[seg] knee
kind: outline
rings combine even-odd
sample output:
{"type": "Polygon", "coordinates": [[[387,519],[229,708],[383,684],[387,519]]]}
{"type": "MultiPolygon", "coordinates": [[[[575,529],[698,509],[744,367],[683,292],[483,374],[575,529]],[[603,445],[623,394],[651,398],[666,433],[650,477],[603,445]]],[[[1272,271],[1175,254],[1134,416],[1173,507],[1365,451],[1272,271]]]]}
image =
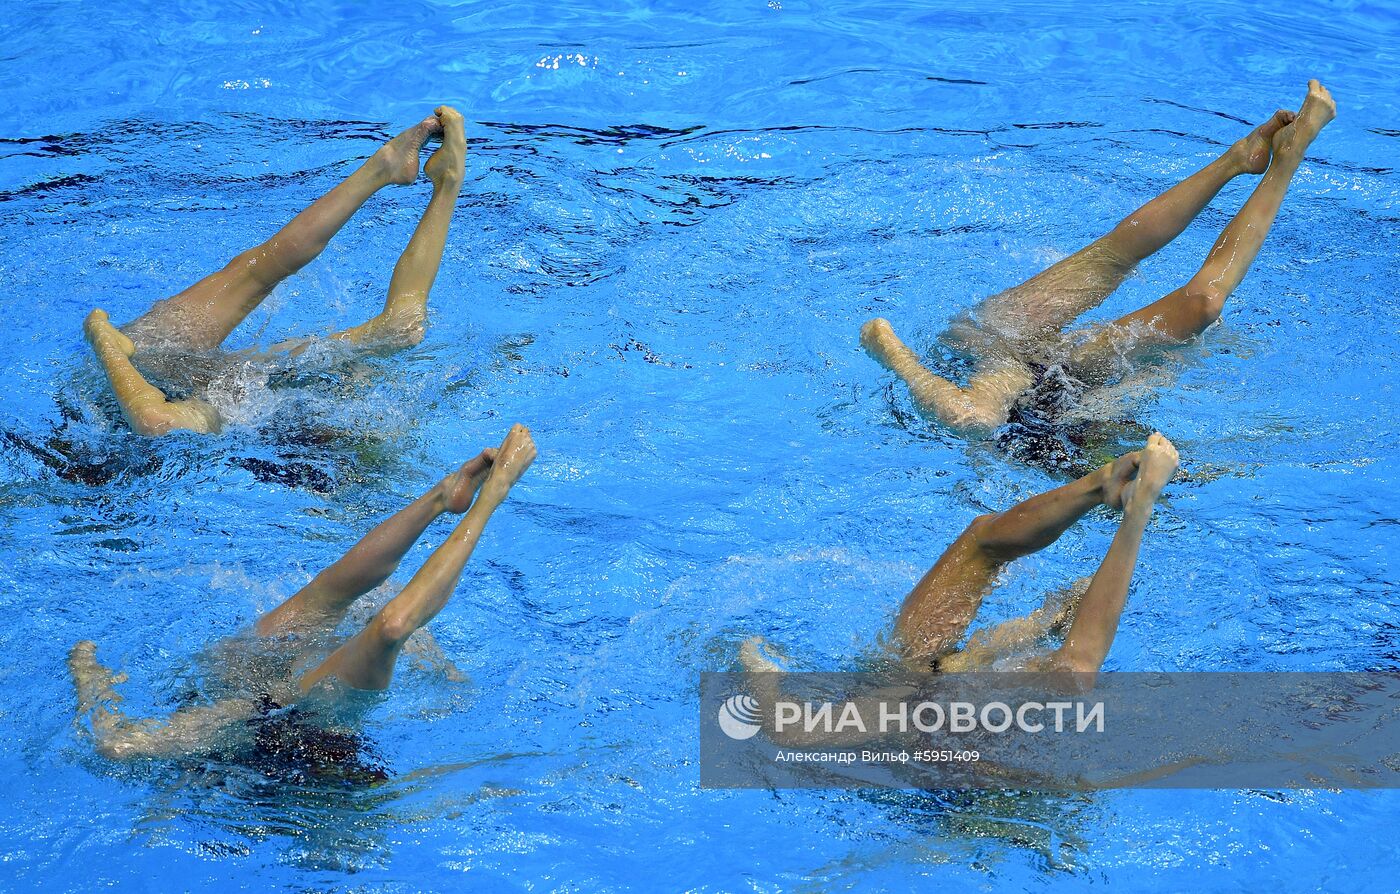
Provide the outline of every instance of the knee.
{"type": "Polygon", "coordinates": [[[150,405],[134,409],[128,414],[128,420],[133,431],[142,436],[149,437],[157,437],[167,433],[173,428],[173,418],[163,405],[150,405]]]}
{"type": "Polygon", "coordinates": [[[945,421],[950,426],[965,436],[973,438],[987,438],[1006,422],[1009,414],[999,406],[993,406],[984,402],[969,400],[965,405],[954,409],[945,421]]]}
{"type": "Polygon", "coordinates": [[[1137,220],[1130,217],[1121,222],[1103,238],[1092,244],[1089,249],[1097,256],[1095,260],[1114,275],[1120,277],[1128,275],[1141,259],[1139,224],[1137,220]]]}
{"type": "Polygon", "coordinates": [[[408,308],[397,307],[382,314],[372,322],[372,340],[386,347],[393,348],[407,348],[414,347],[421,343],[425,334],[426,314],[420,304],[426,302],[426,295],[419,302],[408,308]]]}
{"type": "Polygon", "coordinates": [[[1000,513],[987,513],[978,516],[971,521],[963,533],[962,538],[981,552],[992,558],[997,551],[994,525],[1000,517],[1000,513]]]}
{"type": "Polygon", "coordinates": [[[976,517],[969,523],[964,532],[964,536],[975,540],[986,535],[991,527],[999,517],[999,513],[986,513],[976,517]]]}
{"type": "Polygon", "coordinates": [[[1214,282],[1193,280],[1186,287],[1182,297],[1202,328],[1213,323],[1220,317],[1229,293],[1214,282]]]}
{"type": "Polygon", "coordinates": [[[380,611],[370,622],[369,632],[376,642],[385,647],[394,648],[402,646],[416,630],[416,626],[390,604],[380,611]]]}
{"type": "Polygon", "coordinates": [[[998,527],[1003,517],[1003,513],[989,513],[978,516],[968,525],[962,537],[984,560],[992,565],[1003,565],[1039,548],[1044,544],[1030,543],[1019,538],[1012,532],[1008,532],[1003,525],[999,531],[998,527]]]}
{"type": "Polygon", "coordinates": [[[389,340],[392,346],[405,348],[418,346],[423,340],[425,335],[424,315],[418,314],[415,318],[397,323],[389,340]]]}

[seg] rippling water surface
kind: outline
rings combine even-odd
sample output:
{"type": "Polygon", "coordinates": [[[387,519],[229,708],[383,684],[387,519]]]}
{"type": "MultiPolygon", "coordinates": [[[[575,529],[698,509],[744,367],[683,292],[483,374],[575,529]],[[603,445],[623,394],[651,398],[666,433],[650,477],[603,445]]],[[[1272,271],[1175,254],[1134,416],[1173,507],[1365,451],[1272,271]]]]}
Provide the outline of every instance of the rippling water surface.
{"type": "MultiPolygon", "coordinates": [[[[398,3],[374,16],[351,4],[249,2],[230,4],[11,3],[0,39],[0,262],[7,339],[0,351],[0,603],[5,610],[0,888],[87,891],[107,885],[354,890],[906,890],[920,879],[956,890],[1069,889],[1106,881],[1139,890],[1248,890],[1277,875],[1302,890],[1393,889],[1395,796],[1320,792],[1121,792],[1067,799],[700,791],[694,706],[699,672],[729,668],[742,637],[763,632],[809,668],[842,668],[883,629],[909,586],[972,516],[1053,485],[1054,476],[932,429],[856,344],[859,321],[885,315],[921,350],[954,312],[1075,250],[1322,78],[1341,112],[1316,145],[1256,266],[1214,330],[1160,368],[1172,387],[1137,401],[1135,417],[1175,437],[1189,471],[1157,513],[1110,667],[1138,669],[1397,669],[1400,647],[1394,556],[1400,328],[1397,294],[1398,17],[1393,3],[1243,4],[816,3],[752,0],[722,4],[398,3]],[[435,633],[470,684],[408,665],[366,731],[394,780],[376,788],[278,784],[242,768],[112,767],[74,727],[63,656],[82,637],[128,674],[128,709],[167,711],[198,648],[292,592],[365,530],[519,419],[533,426],[541,458],[491,527],[435,633]],[[470,121],[468,175],[422,346],[386,361],[314,355],[280,388],[254,367],[218,396],[235,423],[225,438],[136,439],[121,426],[78,328],[91,306],[127,320],[269,234],[398,130],[447,101],[470,121]]],[[[429,191],[425,182],[379,193],[314,264],[284,285],[232,338],[237,348],[350,325],[373,313],[429,191]]],[[[1018,614],[1103,555],[1113,523],[1097,515],[1012,572],[987,611],[1018,614]]],[[[1250,187],[1241,180],[1094,315],[1107,318],[1154,299],[1189,276],[1250,187]]],[[[411,570],[447,530],[437,526],[404,565],[411,570]]]]}

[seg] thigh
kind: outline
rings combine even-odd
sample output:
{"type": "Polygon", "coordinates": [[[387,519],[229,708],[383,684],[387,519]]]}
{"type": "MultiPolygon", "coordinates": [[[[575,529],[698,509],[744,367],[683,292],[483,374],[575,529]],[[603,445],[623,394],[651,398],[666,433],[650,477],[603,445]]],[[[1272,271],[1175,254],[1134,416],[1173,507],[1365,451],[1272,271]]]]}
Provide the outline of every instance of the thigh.
{"type": "Polygon", "coordinates": [[[157,302],[144,314],[120,328],[135,342],[138,351],[173,347],[197,351],[206,351],[218,347],[228,335],[272,290],[276,283],[269,284],[237,260],[225,268],[204,278],[178,294],[157,302]]]}
{"type": "Polygon", "coordinates": [[[1064,259],[1027,281],[982,301],[971,313],[978,326],[1016,344],[1023,345],[1040,340],[1052,335],[1087,311],[1098,305],[1122,283],[1133,268],[1103,240],[1099,241],[1064,259]]]}
{"type": "Polygon", "coordinates": [[[1107,323],[1076,331],[1067,336],[1071,364],[1077,373],[1082,370],[1088,382],[1095,384],[1106,381],[1119,371],[1125,362],[1138,359],[1160,348],[1180,345],[1200,334],[1218,318],[1223,300],[1206,290],[1198,290],[1189,285],[1174,291],[1148,306],[1107,323]]]}
{"type": "Polygon", "coordinates": [[[983,598],[990,588],[1001,565],[988,557],[978,545],[973,531],[969,528],[950,546],[907,596],[899,612],[895,633],[909,658],[936,657],[952,650],[963,637],[976,615],[983,598]]]}

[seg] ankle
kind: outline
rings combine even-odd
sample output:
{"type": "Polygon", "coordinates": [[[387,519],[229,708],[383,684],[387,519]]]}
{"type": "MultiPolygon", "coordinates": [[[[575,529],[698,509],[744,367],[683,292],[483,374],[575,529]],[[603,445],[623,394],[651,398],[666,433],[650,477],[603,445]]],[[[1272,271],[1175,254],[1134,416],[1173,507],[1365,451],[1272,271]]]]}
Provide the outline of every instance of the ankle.
{"type": "Polygon", "coordinates": [[[464,173],[453,172],[429,174],[429,178],[433,184],[434,190],[434,195],[450,195],[454,197],[460,193],[464,180],[464,173]]]}
{"type": "Polygon", "coordinates": [[[387,146],[382,146],[351,175],[361,177],[373,192],[393,184],[393,174],[395,167],[393,158],[387,146]]]}
{"type": "Polygon", "coordinates": [[[435,517],[449,512],[449,498],[455,484],[455,472],[443,478],[423,496],[435,517]]]}
{"type": "Polygon", "coordinates": [[[1158,494],[1148,491],[1144,491],[1140,488],[1134,488],[1133,492],[1127,496],[1124,506],[1124,520],[1134,520],[1144,524],[1153,512],[1158,494]]]}
{"type": "Polygon", "coordinates": [[[1291,178],[1300,166],[1304,156],[1305,147],[1301,148],[1288,147],[1279,149],[1274,152],[1267,174],[1271,174],[1277,177],[1281,176],[1291,178]]]}
{"type": "Polygon", "coordinates": [[[1251,148],[1248,139],[1243,139],[1236,142],[1219,157],[1216,162],[1227,179],[1231,179],[1248,174],[1258,173],[1253,170],[1250,162],[1251,148]]]}

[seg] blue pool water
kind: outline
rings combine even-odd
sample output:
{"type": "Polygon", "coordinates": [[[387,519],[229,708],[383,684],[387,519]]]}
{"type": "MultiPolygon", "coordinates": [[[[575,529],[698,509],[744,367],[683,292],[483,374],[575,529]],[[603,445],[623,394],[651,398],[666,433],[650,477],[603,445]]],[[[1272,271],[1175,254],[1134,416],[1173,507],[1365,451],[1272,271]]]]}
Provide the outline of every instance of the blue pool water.
{"type": "MultiPolygon", "coordinates": [[[[801,2],[392,4],[392,15],[348,3],[122,4],[7,3],[0,39],[0,261],[6,339],[0,350],[1,743],[0,890],[129,890],[1079,890],[1396,890],[1395,793],[1221,791],[1022,798],[700,790],[695,709],[699,673],[730,668],[740,639],[762,632],[807,669],[843,668],[883,630],[909,587],[971,516],[1054,485],[1055,477],[933,429],[856,344],[860,321],[884,315],[921,351],[955,312],[1078,248],[1281,106],[1296,107],[1311,76],[1331,87],[1341,114],[1316,144],[1252,273],[1207,337],[1158,367],[1166,386],[1136,403],[1134,417],[1174,437],[1188,472],[1158,509],[1110,669],[1395,670],[1400,661],[1395,555],[1400,315],[1396,294],[1399,14],[1393,3],[1258,4],[801,2]],[[367,527],[519,421],[532,425],[541,458],[492,524],[434,633],[470,684],[406,665],[366,730],[395,780],[372,790],[272,784],[249,772],[112,766],[76,728],[63,657],[83,637],[128,675],[126,708],[138,714],[169,709],[202,645],[247,623],[348,547],[367,527]],[[440,101],[464,110],[472,139],[467,179],[422,346],[387,361],[309,357],[299,380],[275,389],[255,370],[218,398],[235,422],[223,439],[138,440],[119,425],[78,325],[94,305],[124,321],[256,243],[440,101]],[[343,434],[328,440],[289,436],[279,419],[305,411],[343,434]]],[[[425,183],[380,193],[314,264],[280,288],[232,339],[236,348],[346,326],[372,314],[428,193],[425,183]]],[[[1017,564],[985,609],[1007,617],[1098,562],[1113,522],[1093,515],[1050,550],[1017,564]]],[[[1250,187],[1240,180],[1094,315],[1106,318],[1148,302],[1186,279],[1250,187]]],[[[447,531],[438,526],[407,560],[409,571],[447,531]]]]}

